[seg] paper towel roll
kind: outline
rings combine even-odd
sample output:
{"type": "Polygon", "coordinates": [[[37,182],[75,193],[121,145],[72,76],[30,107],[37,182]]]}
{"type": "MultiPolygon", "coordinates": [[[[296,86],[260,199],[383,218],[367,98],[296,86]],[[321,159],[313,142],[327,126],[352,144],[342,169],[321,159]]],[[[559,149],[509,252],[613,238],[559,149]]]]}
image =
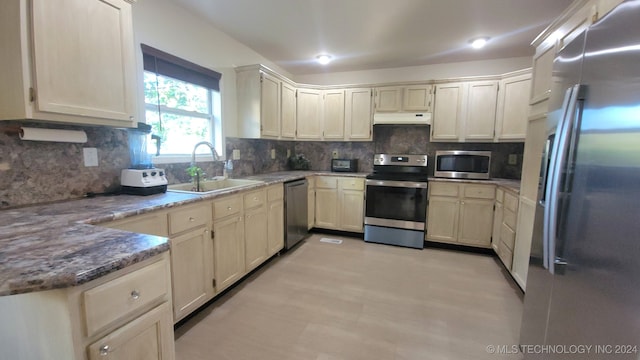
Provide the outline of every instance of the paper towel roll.
{"type": "Polygon", "coordinates": [[[81,143],[87,143],[87,136],[84,130],[69,130],[51,129],[37,128],[21,127],[19,136],[21,140],[36,141],[62,142],[81,143]]]}

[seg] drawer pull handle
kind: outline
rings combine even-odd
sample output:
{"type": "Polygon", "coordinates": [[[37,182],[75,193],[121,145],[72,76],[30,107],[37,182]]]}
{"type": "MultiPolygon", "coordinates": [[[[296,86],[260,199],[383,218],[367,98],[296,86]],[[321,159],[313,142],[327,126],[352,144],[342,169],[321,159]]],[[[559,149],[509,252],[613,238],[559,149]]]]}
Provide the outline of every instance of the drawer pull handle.
{"type": "Polygon", "coordinates": [[[109,345],[104,345],[99,348],[99,355],[102,356],[107,356],[110,351],[111,350],[109,345]]]}
{"type": "Polygon", "coordinates": [[[232,209],[231,205],[230,207],[229,205],[227,208],[228,211],[231,211],[232,209]]]}
{"type": "Polygon", "coordinates": [[[191,217],[189,217],[189,221],[191,222],[195,221],[195,218],[191,217]]]}
{"type": "Polygon", "coordinates": [[[130,295],[133,300],[138,300],[140,298],[140,294],[139,291],[135,290],[133,290],[130,295]]]}

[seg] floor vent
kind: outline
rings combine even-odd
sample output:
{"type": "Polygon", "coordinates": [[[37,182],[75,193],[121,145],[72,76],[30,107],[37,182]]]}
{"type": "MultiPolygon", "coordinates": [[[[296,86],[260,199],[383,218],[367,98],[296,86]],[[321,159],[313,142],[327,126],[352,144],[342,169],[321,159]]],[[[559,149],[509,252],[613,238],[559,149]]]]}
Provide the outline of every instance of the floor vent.
{"type": "Polygon", "coordinates": [[[342,244],[343,240],[327,238],[321,238],[320,241],[321,242],[333,244],[342,244]]]}

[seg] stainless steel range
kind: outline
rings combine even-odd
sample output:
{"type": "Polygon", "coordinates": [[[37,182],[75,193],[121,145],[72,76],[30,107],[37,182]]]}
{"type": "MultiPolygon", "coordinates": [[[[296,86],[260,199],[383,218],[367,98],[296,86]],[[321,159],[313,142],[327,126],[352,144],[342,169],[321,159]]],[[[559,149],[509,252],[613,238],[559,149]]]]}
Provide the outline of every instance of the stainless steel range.
{"type": "Polygon", "coordinates": [[[427,161],[427,155],[387,154],[375,154],[374,159],[374,172],[366,177],[365,228],[364,240],[368,242],[388,244],[423,249],[427,207],[427,186],[428,182],[427,161]]]}

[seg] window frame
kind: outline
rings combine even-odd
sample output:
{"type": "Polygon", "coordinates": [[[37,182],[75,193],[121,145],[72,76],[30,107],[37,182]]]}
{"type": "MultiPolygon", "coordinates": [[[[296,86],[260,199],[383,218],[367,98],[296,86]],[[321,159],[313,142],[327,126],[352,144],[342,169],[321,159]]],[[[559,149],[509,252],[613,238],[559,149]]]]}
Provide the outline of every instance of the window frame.
{"type": "MultiPolygon", "coordinates": [[[[224,158],[225,148],[221,116],[222,112],[221,103],[220,83],[222,74],[147,45],[141,44],[143,59],[143,71],[170,78],[207,88],[207,93],[209,109],[209,129],[210,137],[206,140],[214,144],[220,157],[224,158]]],[[[146,95],[143,101],[144,107],[143,112],[146,121],[146,114],[147,110],[159,111],[161,115],[163,109],[167,110],[163,113],[203,118],[202,113],[174,108],[168,108],[163,105],[146,103],[146,95]]],[[[185,162],[191,162],[191,150],[185,154],[161,154],[153,157],[153,163],[162,164],[185,162]]],[[[211,154],[196,154],[197,161],[214,161],[211,154]]]]}

